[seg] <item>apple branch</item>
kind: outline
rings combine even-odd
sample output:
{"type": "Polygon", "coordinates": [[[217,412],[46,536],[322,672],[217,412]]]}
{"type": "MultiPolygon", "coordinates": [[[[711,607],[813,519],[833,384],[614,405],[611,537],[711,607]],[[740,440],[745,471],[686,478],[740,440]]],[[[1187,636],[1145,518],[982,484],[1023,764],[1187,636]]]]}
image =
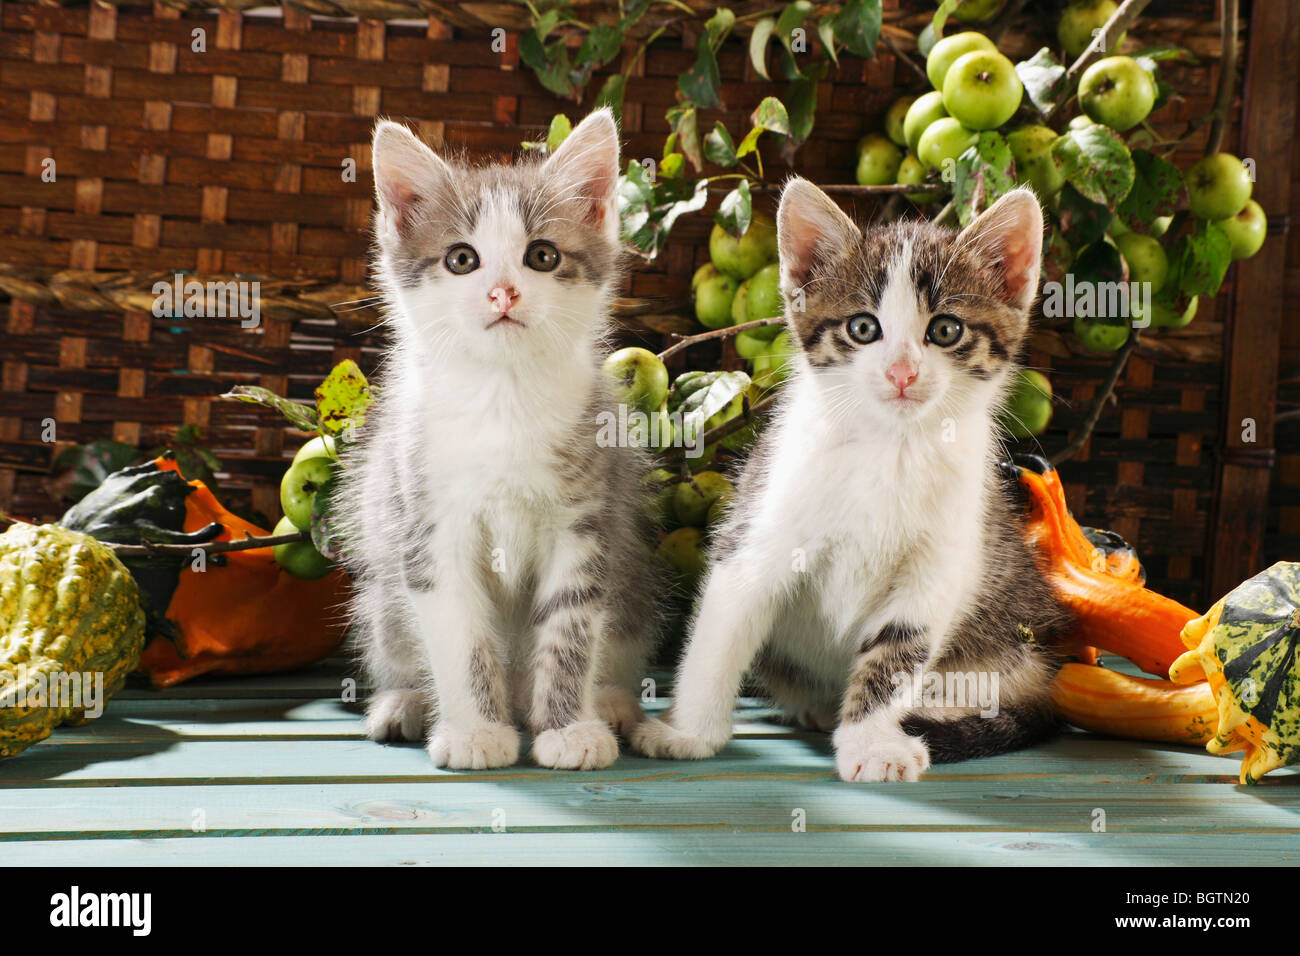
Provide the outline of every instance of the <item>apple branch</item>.
{"type": "Polygon", "coordinates": [[[1234,91],[1237,60],[1238,0],[1223,0],[1221,16],[1221,34],[1222,50],[1218,88],[1211,113],[1213,117],[1206,149],[1207,155],[1218,152],[1221,146],[1234,91]]]}
{"type": "Polygon", "coordinates": [[[1071,98],[1081,75],[1090,66],[1105,55],[1137,18],[1151,0],[1124,0],[1106,24],[1095,33],[1090,43],[1067,71],[1065,78],[1070,95],[1064,96],[1059,100],[1044,114],[1043,121],[1047,124],[1071,98]]]}
{"type": "Polygon", "coordinates": [[[675,353],[700,342],[729,337],[745,330],[774,325],[780,325],[784,323],[784,318],[772,318],[755,320],[703,333],[683,337],[673,333],[679,340],[668,348],[657,355],[661,362],[675,353]]]}
{"type": "Polygon", "coordinates": [[[1069,444],[1050,459],[1052,466],[1056,467],[1071,458],[1081,450],[1088,440],[1103,412],[1106,404],[1111,398],[1130,356],[1138,344],[1140,334],[1138,329],[1132,329],[1130,336],[1116,355],[1106,379],[1094,399],[1087,416],[1069,444]]]}
{"type": "Polygon", "coordinates": [[[196,551],[204,551],[207,555],[265,548],[285,544],[310,541],[310,531],[296,531],[275,535],[254,536],[249,535],[237,540],[204,543],[166,544],[151,543],[131,544],[104,542],[119,558],[152,557],[171,555],[188,558],[196,551]]]}

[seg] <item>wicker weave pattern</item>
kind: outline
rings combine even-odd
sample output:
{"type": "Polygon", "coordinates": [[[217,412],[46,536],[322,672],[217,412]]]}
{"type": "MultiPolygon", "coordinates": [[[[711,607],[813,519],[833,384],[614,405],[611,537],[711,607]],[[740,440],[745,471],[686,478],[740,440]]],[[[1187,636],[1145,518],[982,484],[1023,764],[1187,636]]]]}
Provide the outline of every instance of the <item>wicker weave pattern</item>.
{"type": "MultiPolygon", "coordinates": [[[[368,134],[379,114],[410,122],[431,143],[496,157],[539,135],[556,111],[579,115],[585,108],[550,96],[517,61],[514,6],[418,4],[446,16],[421,23],[314,20],[309,12],[355,11],[385,19],[409,15],[414,4],[312,2],[283,7],[283,18],[250,14],[229,3],[214,13],[185,4],[49,6],[5,2],[0,11],[0,288],[11,289],[7,305],[0,298],[0,507],[24,516],[50,516],[60,509],[45,488],[45,472],[56,448],[105,436],[148,445],[164,442],[181,422],[199,425],[228,468],[224,493],[274,517],[284,456],[302,439],[253,406],[211,400],[234,383],[257,384],[303,398],[334,362],[350,357],[373,370],[380,338],[364,333],[373,315],[337,316],[316,303],[243,330],[235,320],[154,318],[146,309],[53,297],[4,285],[5,270],[46,281],[69,270],[170,275],[178,271],[258,277],[297,296],[293,282],[363,291],[371,209],[368,134]],[[494,52],[485,27],[497,22],[507,29],[506,52],[494,52]],[[39,440],[46,419],[56,421],[58,446],[39,440]],[[42,183],[43,162],[54,158],[57,180],[42,183]],[[206,52],[193,50],[195,29],[204,30],[206,52]],[[355,180],[343,175],[346,162],[355,162],[355,180]]],[[[1155,585],[1189,602],[1199,584],[1220,381],[1220,330],[1213,308],[1205,309],[1170,358],[1155,349],[1134,360],[1120,388],[1120,405],[1104,417],[1089,447],[1068,472],[1070,498],[1081,521],[1111,525],[1139,545],[1155,585]]],[[[798,153],[799,172],[821,182],[851,182],[854,144],[916,74],[885,50],[871,61],[849,57],[819,93],[816,134],[798,153]]],[[[667,37],[634,66],[622,123],[628,156],[658,156],[677,75],[693,61],[689,34],[680,45],[667,37]]],[[[1029,364],[1049,368],[1063,402],[1045,446],[1058,449],[1082,413],[1107,363],[1077,356],[1070,340],[1049,332],[1036,337],[1029,364]]],[[[693,269],[706,259],[707,217],[683,219],[661,260],[629,276],[628,296],[683,298],[693,269]]],[[[1208,1],[1151,4],[1162,42],[1175,39],[1212,61],[1218,44],[1208,1]]],[[[783,88],[757,79],[740,42],[732,41],[720,52],[724,100],[741,108],[783,88]]],[[[1189,97],[1161,114],[1172,134],[1207,108],[1214,71],[1174,67],[1170,80],[1189,97]]],[[[926,3],[885,2],[887,24],[915,30],[928,16],[926,3]]],[[[1003,43],[1011,56],[1030,55],[1044,38],[1012,32],[1003,43]]],[[[745,128],[745,109],[702,116],[702,129],[721,117],[733,131],[745,128]]],[[[775,180],[785,175],[776,156],[764,156],[775,180]]]]}

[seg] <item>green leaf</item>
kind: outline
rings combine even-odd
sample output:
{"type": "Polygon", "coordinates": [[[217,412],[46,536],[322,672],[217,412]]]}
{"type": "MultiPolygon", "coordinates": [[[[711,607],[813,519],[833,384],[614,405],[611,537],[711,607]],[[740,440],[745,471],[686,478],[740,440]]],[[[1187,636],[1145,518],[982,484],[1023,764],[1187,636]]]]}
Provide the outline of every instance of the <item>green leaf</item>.
{"type": "Polygon", "coordinates": [[[766,51],[769,40],[776,26],[776,20],[772,17],[764,17],[755,23],[750,37],[749,48],[749,56],[756,73],[764,80],[770,80],[766,65],[766,51]]]}
{"type": "Polygon", "coordinates": [[[1170,259],[1177,282],[1176,288],[1186,296],[1199,295],[1213,296],[1218,292],[1230,263],[1231,242],[1226,232],[1213,222],[1199,222],[1195,229],[1179,238],[1172,251],[1170,259]]]}
{"type": "Polygon", "coordinates": [[[734,237],[740,238],[749,227],[752,217],[752,199],[748,181],[742,178],[736,187],[725,196],[714,215],[715,222],[734,237]]]}
{"type": "Polygon", "coordinates": [[[686,102],[701,108],[717,108],[721,106],[720,95],[720,74],[713,47],[707,42],[698,42],[697,46],[696,61],[692,68],[679,76],[677,87],[686,102]]]}
{"type": "Polygon", "coordinates": [[[703,148],[705,157],[715,164],[729,168],[735,165],[738,159],[734,143],[724,124],[717,121],[713,130],[705,139],[703,148]]]}
{"type": "Polygon", "coordinates": [[[715,14],[706,23],[706,29],[712,49],[716,52],[732,29],[735,21],[735,14],[727,8],[718,8],[715,14]]]}
{"type": "Polygon", "coordinates": [[[880,35],[882,22],[881,0],[853,0],[842,6],[839,12],[833,16],[832,25],[835,38],[854,54],[864,58],[872,58],[880,35]]]}
{"type": "Polygon", "coordinates": [[[824,63],[806,76],[792,80],[787,91],[786,103],[789,116],[791,144],[796,147],[806,141],[814,126],[818,82],[824,73],[824,63]]]}
{"type": "Polygon", "coordinates": [[[1146,47],[1131,54],[1134,58],[1147,58],[1158,62],[1165,61],[1171,61],[1192,64],[1196,64],[1200,62],[1191,51],[1185,48],[1174,45],[1163,44],[1146,47]]]}
{"type": "Polygon", "coordinates": [[[1135,171],[1131,155],[1123,140],[1113,131],[1103,125],[1095,124],[1079,129],[1070,130],[1053,142],[1052,153],[1065,173],[1069,183],[1090,201],[1104,205],[1113,210],[1129,193],[1134,183],[1135,171]]]}
{"type": "Polygon", "coordinates": [[[953,200],[961,225],[966,226],[978,213],[1015,187],[1014,161],[1010,148],[1003,137],[995,131],[985,131],[980,134],[978,142],[959,157],[956,163],[953,200]]]}
{"type": "Polygon", "coordinates": [[[596,23],[585,37],[574,60],[578,64],[587,64],[598,67],[605,64],[620,51],[624,37],[617,27],[608,24],[596,23]]]}
{"type": "Polygon", "coordinates": [[[1060,101],[1069,90],[1065,81],[1066,67],[1060,63],[1048,47],[1043,47],[1032,58],[1015,64],[1015,70],[1034,106],[1042,113],[1046,113],[1060,101]]]}
{"type": "Polygon", "coordinates": [[[232,399],[260,405],[277,410],[296,428],[303,431],[314,432],[319,431],[319,422],[316,409],[312,406],[282,398],[268,389],[256,386],[244,386],[240,385],[223,394],[221,398],[232,399]]]}
{"type": "Polygon", "coordinates": [[[813,13],[813,4],[807,0],[796,0],[783,9],[777,20],[775,33],[778,39],[789,52],[793,53],[792,44],[792,33],[813,13]]]}
{"type": "Polygon", "coordinates": [[[751,121],[755,127],[787,136],[791,135],[790,119],[785,105],[777,97],[768,96],[763,99],[751,115],[751,121]]]}
{"type": "Polygon", "coordinates": [[[372,395],[366,377],[353,360],[347,359],[336,365],[315,392],[317,414],[321,428],[331,435],[358,428],[364,424],[367,409],[372,401],[372,395]]]}
{"type": "Polygon", "coordinates": [[[607,77],[600,90],[592,108],[608,107],[612,112],[617,122],[621,123],[623,104],[626,86],[626,77],[618,72],[607,77]]]}
{"type": "Polygon", "coordinates": [[[1113,214],[1106,206],[1095,203],[1083,196],[1068,182],[1062,189],[1059,195],[1057,216],[1063,238],[1071,247],[1078,249],[1093,243],[1103,235],[1113,219],[1113,214]]]}
{"type": "MultiPolygon", "coordinates": [[[[1118,249],[1110,243],[1100,239],[1079,250],[1070,271],[1074,276],[1074,285],[1076,290],[1090,284],[1099,302],[1101,301],[1100,287],[1104,284],[1124,282],[1124,269],[1122,259],[1118,249]]],[[[1132,315],[1107,314],[1095,314],[1088,317],[1103,324],[1118,325],[1129,325],[1132,315]]]]}
{"type": "Polygon", "coordinates": [[[667,408],[670,413],[680,412],[682,416],[683,433],[692,439],[701,434],[704,423],[715,414],[721,411],[750,387],[751,379],[747,373],[736,371],[685,372],[676,379],[667,399],[667,408]]]}
{"type": "Polygon", "coordinates": [[[918,38],[918,50],[923,57],[927,57],[933,47],[943,35],[943,30],[947,19],[961,0],[942,0],[930,23],[922,31],[918,38]]]}
{"type": "Polygon", "coordinates": [[[670,108],[667,116],[670,126],[677,138],[676,143],[678,150],[684,154],[697,172],[702,170],[704,162],[698,130],[698,122],[696,110],[692,107],[679,107],[670,108]]]}
{"type": "Polygon", "coordinates": [[[1120,218],[1133,232],[1148,233],[1154,219],[1172,214],[1181,202],[1184,190],[1182,174],[1176,166],[1164,159],[1146,150],[1137,150],[1132,153],[1135,176],[1133,187],[1116,210],[1120,218]]]}
{"type": "Polygon", "coordinates": [[[572,71],[567,47],[562,37],[543,47],[535,32],[530,31],[520,35],[519,46],[521,59],[533,69],[544,88],[566,98],[574,96],[576,91],[571,81],[572,71]]]}
{"type": "Polygon", "coordinates": [[[645,168],[635,161],[629,161],[626,173],[620,177],[616,198],[620,219],[620,235],[634,251],[648,259],[653,259],[663,247],[677,218],[686,213],[697,211],[708,202],[707,180],[692,181],[682,178],[661,177],[657,182],[651,183],[645,168]]]}
{"type": "Polygon", "coordinates": [[[673,152],[664,157],[660,163],[659,170],[661,176],[670,177],[677,177],[681,175],[685,164],[685,158],[683,154],[678,152],[673,152]]]}
{"type": "MultiPolygon", "coordinates": [[[[117,441],[101,439],[63,449],[53,460],[51,470],[57,475],[71,471],[71,481],[62,493],[63,498],[73,501],[79,501],[100,486],[109,475],[141,461],[143,456],[136,447],[117,441]]],[[[65,483],[59,480],[56,487],[65,483]]]]}
{"type": "Polygon", "coordinates": [[[839,65],[833,28],[833,15],[827,15],[820,20],[817,27],[818,36],[824,50],[836,66],[839,65]]]}
{"type": "Polygon", "coordinates": [[[548,131],[546,142],[548,152],[554,153],[572,131],[572,125],[567,115],[561,113],[553,116],[548,131]]]}

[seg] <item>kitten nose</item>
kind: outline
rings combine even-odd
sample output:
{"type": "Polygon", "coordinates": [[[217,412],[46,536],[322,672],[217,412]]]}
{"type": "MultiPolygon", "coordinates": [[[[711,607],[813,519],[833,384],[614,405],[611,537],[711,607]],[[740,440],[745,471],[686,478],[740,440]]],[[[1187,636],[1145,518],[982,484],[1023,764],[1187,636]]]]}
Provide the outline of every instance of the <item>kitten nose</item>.
{"type": "Polygon", "coordinates": [[[907,361],[898,361],[889,366],[886,372],[886,377],[898,388],[900,396],[904,394],[907,387],[911,385],[917,378],[918,368],[907,361]]]}
{"type": "Polygon", "coordinates": [[[488,297],[492,304],[493,311],[499,314],[505,314],[519,298],[519,292],[513,285],[499,284],[489,292],[488,297]]]}

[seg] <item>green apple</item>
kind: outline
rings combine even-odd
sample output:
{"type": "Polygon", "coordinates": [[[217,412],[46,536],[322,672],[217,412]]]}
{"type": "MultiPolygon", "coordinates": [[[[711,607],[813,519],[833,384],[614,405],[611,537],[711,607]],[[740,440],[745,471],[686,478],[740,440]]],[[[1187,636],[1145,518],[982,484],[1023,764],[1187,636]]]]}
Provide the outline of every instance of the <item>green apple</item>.
{"type": "Polygon", "coordinates": [[[646,496],[646,506],[651,519],[657,526],[665,528],[675,527],[674,501],[676,472],[665,468],[660,468],[652,471],[643,478],[641,483],[643,492],[646,496]]]}
{"type": "Polygon", "coordinates": [[[664,537],[658,546],[657,553],[673,570],[680,585],[689,590],[693,590],[706,570],[706,562],[704,554],[704,535],[700,528],[686,527],[673,531],[664,537]]]}
{"type": "Polygon", "coordinates": [[[1227,153],[1215,153],[1200,159],[1188,171],[1185,179],[1191,213],[1201,218],[1216,221],[1230,219],[1242,212],[1251,196],[1252,184],[1248,171],[1237,157],[1227,153]]]}
{"type": "Polygon", "coordinates": [[[1236,260],[1246,259],[1255,255],[1263,245],[1267,231],[1267,218],[1261,206],[1253,200],[1249,200],[1241,212],[1232,218],[1221,220],[1216,223],[1228,235],[1231,242],[1231,259],[1236,260]]]}
{"type": "Polygon", "coordinates": [[[1126,56],[1111,56],[1093,63],[1084,73],[1079,83],[1078,92],[1079,103],[1085,114],[1095,121],[1118,131],[1128,130],[1146,118],[1155,103],[1156,89],[1150,75],[1134,58],[1126,56]]]}
{"type": "MultiPolygon", "coordinates": [[[[306,580],[313,580],[323,577],[332,570],[333,565],[317,551],[310,541],[304,541],[277,545],[272,548],[273,558],[285,571],[294,577],[306,580]]],[[[273,530],[272,535],[280,535],[303,529],[298,528],[287,516],[282,517],[273,530]]]]}
{"type": "Polygon", "coordinates": [[[733,340],[737,354],[743,358],[752,360],[765,353],[772,341],[754,333],[766,331],[766,326],[758,329],[741,331],[736,334],[733,340]]]}
{"type": "Polygon", "coordinates": [[[1129,281],[1150,283],[1153,292],[1158,291],[1163,287],[1168,275],[1168,261],[1164,248],[1158,240],[1150,236],[1128,232],[1115,237],[1115,242],[1129,268],[1129,281]]]}
{"type": "Polygon", "coordinates": [[[983,22],[989,20],[1001,7],[1004,0],[963,0],[952,12],[952,16],[958,20],[965,22],[983,22]]]}
{"type": "Polygon", "coordinates": [[[709,507],[717,500],[734,496],[735,490],[733,485],[725,476],[713,471],[701,471],[693,476],[695,482],[683,481],[675,485],[674,502],[674,514],[682,526],[702,527],[705,523],[709,507]]]}
{"type": "Polygon", "coordinates": [[[720,273],[702,281],[694,293],[696,317],[702,325],[710,329],[722,328],[731,324],[731,307],[738,285],[737,280],[730,274],[720,273]]]}
{"type": "Polygon", "coordinates": [[[915,153],[921,136],[927,127],[936,120],[948,115],[943,103],[942,92],[932,91],[919,96],[908,109],[904,121],[904,136],[906,144],[911,152],[915,153]]]}
{"type": "MultiPolygon", "coordinates": [[[[915,156],[909,153],[901,161],[896,180],[898,184],[913,185],[926,183],[926,168],[915,156]]],[[[905,198],[915,203],[924,203],[933,201],[936,197],[932,194],[926,193],[904,193],[905,198]]]]}
{"type": "Polygon", "coordinates": [[[764,379],[770,386],[784,381],[788,377],[793,350],[793,344],[789,331],[785,330],[773,339],[763,353],[756,357],[753,362],[753,372],[756,377],[770,370],[775,374],[764,379]]]}
{"type": "Polygon", "coordinates": [[[1012,381],[1004,412],[1001,417],[1002,424],[1016,439],[1023,439],[1038,435],[1045,431],[1052,417],[1052,390],[1050,382],[1042,373],[1031,369],[1020,369],[1012,381]]]}
{"type": "Polygon", "coordinates": [[[871,133],[864,137],[860,145],[859,158],[856,170],[856,180],[859,185],[885,185],[894,183],[903,155],[903,151],[887,137],[878,133],[871,133]]]}
{"type": "Polygon", "coordinates": [[[996,50],[983,50],[966,53],[953,62],[946,72],[943,87],[944,106],[950,115],[968,129],[979,130],[995,129],[1011,118],[1020,106],[1023,94],[1023,86],[1011,61],[996,50]]]}
{"type": "Polygon", "coordinates": [[[282,478],[280,489],[280,501],[284,515],[298,530],[309,530],[311,526],[312,506],[316,493],[334,473],[335,463],[326,453],[293,461],[282,478]]]}
{"type": "Polygon", "coordinates": [[[1171,297],[1157,296],[1153,301],[1153,312],[1151,320],[1151,326],[1161,328],[1182,328],[1189,324],[1194,318],[1198,309],[1198,296],[1192,296],[1182,311],[1177,311],[1176,306],[1171,297]]]}
{"type": "MultiPolygon", "coordinates": [[[[1095,31],[1101,29],[1119,8],[1113,0],[1080,0],[1066,7],[1058,24],[1057,35],[1062,47],[1071,59],[1079,57],[1092,40],[1095,31]]],[[[1112,48],[1117,48],[1126,36],[1122,33],[1112,48]]]]}
{"type": "Polygon", "coordinates": [[[1116,216],[1112,220],[1107,229],[1108,234],[1116,239],[1120,236],[1127,234],[1131,232],[1130,228],[1124,223],[1120,217],[1116,216]]]}
{"type": "Polygon", "coordinates": [[[905,146],[907,142],[904,128],[904,124],[907,112],[917,99],[915,95],[905,95],[895,100],[887,110],[884,120],[884,127],[887,137],[898,146],[905,146]]]}
{"type": "Polygon", "coordinates": [[[1130,334],[1130,326],[1126,324],[1120,325],[1113,325],[1094,319],[1075,316],[1073,323],[1073,331],[1075,335],[1086,348],[1095,352],[1114,352],[1124,345],[1130,334]]]}
{"type": "Polygon", "coordinates": [[[691,289],[693,294],[700,284],[707,279],[712,278],[719,274],[717,267],[711,262],[707,262],[696,270],[692,276],[691,289]]]}
{"type": "Polygon", "coordinates": [[[311,458],[321,457],[333,460],[337,460],[335,441],[332,436],[324,436],[318,435],[307,442],[297,451],[293,459],[294,463],[311,458]]]}
{"type": "Polygon", "coordinates": [[[1065,176],[1052,153],[1052,147],[1059,135],[1052,129],[1043,125],[1027,125],[1013,131],[1005,137],[1014,158],[1018,182],[1029,183],[1040,198],[1047,198],[1059,192],[1065,181],[1065,176]]]}
{"type": "Polygon", "coordinates": [[[1150,235],[1156,238],[1164,236],[1172,222],[1173,217],[1171,215],[1154,218],[1150,225],[1150,235]]]}
{"type": "MultiPolygon", "coordinates": [[[[784,302],[780,289],[780,272],[778,264],[772,263],[760,269],[752,278],[746,301],[746,321],[781,317],[784,313],[784,302]]],[[[754,328],[751,333],[756,337],[771,341],[780,333],[782,326],[777,325],[754,328]]]]}
{"type": "Polygon", "coordinates": [[[613,385],[616,401],[647,414],[653,414],[662,404],[666,398],[669,386],[668,372],[664,364],[652,351],[638,347],[629,347],[614,352],[607,357],[603,366],[605,373],[613,385]]]}
{"type": "Polygon", "coordinates": [[[715,225],[710,237],[709,246],[712,262],[718,269],[739,281],[749,277],[761,267],[776,258],[776,240],[775,223],[771,218],[761,213],[754,213],[749,227],[740,238],[734,237],[719,225],[715,225]]]}
{"type": "Polygon", "coordinates": [[[738,286],[731,305],[731,324],[736,325],[746,321],[746,301],[751,279],[747,279],[738,286]]]}
{"type": "Polygon", "coordinates": [[[965,31],[939,40],[932,48],[926,59],[926,73],[935,90],[943,90],[947,71],[957,59],[966,54],[977,51],[996,51],[996,45],[984,34],[974,31],[965,31]]]}
{"type": "Polygon", "coordinates": [[[929,126],[922,135],[918,145],[917,154],[920,161],[930,168],[941,169],[946,159],[955,160],[969,148],[978,142],[979,134],[965,127],[956,119],[950,116],[938,119],[929,126]]]}

